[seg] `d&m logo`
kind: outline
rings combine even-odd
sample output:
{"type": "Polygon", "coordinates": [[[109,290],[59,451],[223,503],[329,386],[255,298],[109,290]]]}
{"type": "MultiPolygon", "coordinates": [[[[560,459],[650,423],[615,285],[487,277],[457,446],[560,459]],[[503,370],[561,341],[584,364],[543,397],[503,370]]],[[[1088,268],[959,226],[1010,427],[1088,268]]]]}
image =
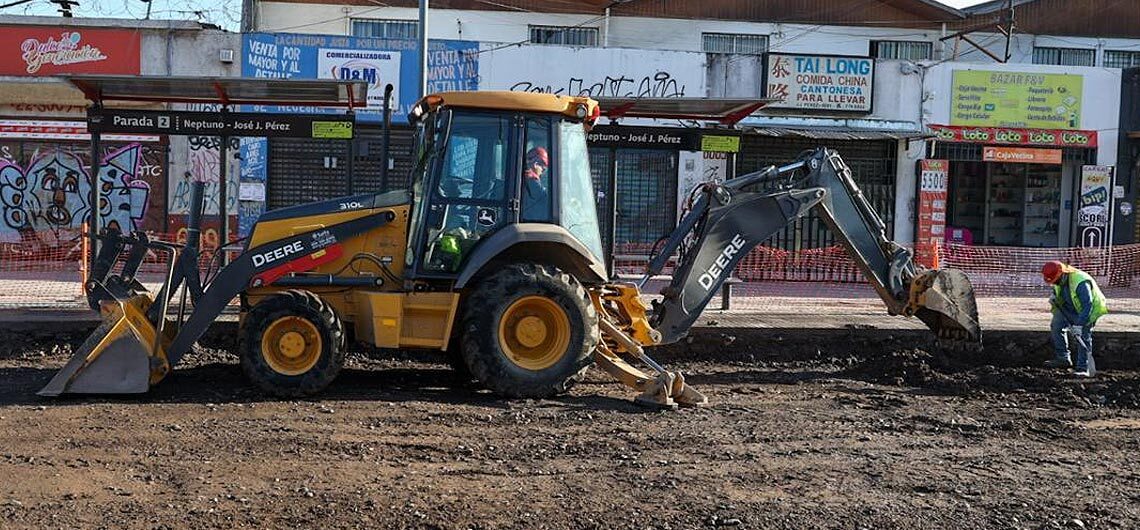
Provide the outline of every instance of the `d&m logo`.
{"type": "Polygon", "coordinates": [[[58,39],[51,37],[42,42],[35,38],[29,38],[23,41],[21,46],[22,58],[26,65],[27,74],[33,74],[37,72],[45,65],[63,66],[80,63],[103,61],[107,59],[106,55],[98,48],[89,44],[79,45],[83,37],[79,31],[63,31],[58,39]]]}
{"type": "Polygon", "coordinates": [[[370,87],[377,86],[378,80],[378,68],[374,65],[365,61],[358,60],[354,60],[335,67],[334,66],[333,77],[341,80],[358,81],[363,81],[369,84],[370,87]]]}

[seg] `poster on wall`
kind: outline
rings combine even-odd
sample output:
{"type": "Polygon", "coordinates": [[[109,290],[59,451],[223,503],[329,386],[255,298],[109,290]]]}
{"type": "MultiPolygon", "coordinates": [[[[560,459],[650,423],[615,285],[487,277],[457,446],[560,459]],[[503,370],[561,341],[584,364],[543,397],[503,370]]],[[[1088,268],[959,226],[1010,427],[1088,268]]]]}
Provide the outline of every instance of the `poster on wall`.
{"type": "Polygon", "coordinates": [[[868,57],[832,56],[828,55],[799,55],[771,53],[765,55],[765,96],[782,100],[769,104],[766,108],[804,109],[861,112],[872,112],[875,59],[868,57]]]}
{"type": "Polygon", "coordinates": [[[1079,75],[985,71],[981,70],[954,70],[951,91],[951,125],[966,126],[1026,128],[1035,129],[1080,129],[1081,123],[1083,77],[1079,75]]]}
{"type": "Polygon", "coordinates": [[[124,29],[64,28],[53,26],[0,25],[0,75],[33,76],[49,76],[61,74],[140,74],[140,31],[124,29]]]}
{"type": "MultiPolygon", "coordinates": [[[[407,122],[407,112],[415,103],[419,93],[417,53],[418,40],[364,38],[330,35],[252,33],[243,35],[242,72],[243,77],[274,78],[362,80],[368,83],[368,107],[357,112],[357,122],[378,122],[382,120],[381,112],[385,85],[389,83],[394,85],[393,123],[407,122]]],[[[475,90],[479,86],[479,44],[475,42],[450,40],[433,40],[429,43],[428,64],[428,92],[475,90]]],[[[311,113],[344,113],[341,109],[270,105],[266,106],[250,106],[247,110],[255,112],[311,113]]]]}
{"type": "Polygon", "coordinates": [[[392,101],[400,102],[400,52],[367,50],[337,49],[323,49],[318,49],[317,62],[317,74],[319,79],[330,79],[364,81],[369,85],[366,111],[382,112],[384,101],[384,88],[388,83],[393,85],[392,101]]]}
{"type": "Polygon", "coordinates": [[[1082,247],[1103,247],[1111,244],[1110,231],[1112,216],[1111,192],[1114,178],[1114,166],[1084,165],[1081,172],[1081,180],[1078,209],[1077,208],[1078,245],[1082,247]]]}
{"type": "Polygon", "coordinates": [[[948,190],[949,160],[925,159],[919,162],[919,190],[916,217],[916,244],[915,255],[918,262],[927,267],[937,267],[934,259],[935,249],[945,238],[948,190]]]}

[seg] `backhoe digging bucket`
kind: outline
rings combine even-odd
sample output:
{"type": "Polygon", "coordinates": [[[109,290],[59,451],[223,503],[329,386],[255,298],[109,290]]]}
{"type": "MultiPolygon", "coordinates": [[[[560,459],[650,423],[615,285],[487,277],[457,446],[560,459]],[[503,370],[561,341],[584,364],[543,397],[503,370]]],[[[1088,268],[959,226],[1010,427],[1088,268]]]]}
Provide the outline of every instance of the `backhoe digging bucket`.
{"type": "Polygon", "coordinates": [[[139,295],[125,301],[108,301],[103,303],[103,322],[86,340],[69,361],[37,395],[44,396],[57,396],[68,393],[81,394],[126,394],[147,392],[151,384],[161,379],[169,370],[161,343],[155,348],[155,339],[158,332],[145,316],[151,301],[148,295],[139,295]]]}
{"type": "Polygon", "coordinates": [[[977,304],[973,287],[965,273],[956,269],[941,269],[922,272],[911,284],[911,305],[915,316],[924,322],[937,335],[939,345],[955,349],[969,349],[976,350],[981,348],[981,330],[978,318],[977,304]]]}

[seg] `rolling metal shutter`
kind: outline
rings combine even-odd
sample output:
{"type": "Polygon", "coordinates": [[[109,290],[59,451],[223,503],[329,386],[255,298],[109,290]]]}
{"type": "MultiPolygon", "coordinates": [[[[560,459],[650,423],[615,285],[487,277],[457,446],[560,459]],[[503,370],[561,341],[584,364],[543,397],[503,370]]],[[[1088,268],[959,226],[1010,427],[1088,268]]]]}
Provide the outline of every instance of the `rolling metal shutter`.
{"type": "MultiPolygon", "coordinates": [[[[858,141],[844,140],[772,137],[749,134],[743,136],[741,146],[737,159],[737,176],[761,169],[769,165],[782,165],[792,161],[804,151],[820,147],[827,147],[837,150],[852,170],[855,180],[886,225],[886,236],[893,239],[893,227],[895,215],[895,193],[897,162],[897,140],[864,140],[858,141]]],[[[827,247],[836,244],[834,237],[821,219],[813,214],[809,215],[778,233],[765,244],[789,251],[803,249],[827,247]]]]}

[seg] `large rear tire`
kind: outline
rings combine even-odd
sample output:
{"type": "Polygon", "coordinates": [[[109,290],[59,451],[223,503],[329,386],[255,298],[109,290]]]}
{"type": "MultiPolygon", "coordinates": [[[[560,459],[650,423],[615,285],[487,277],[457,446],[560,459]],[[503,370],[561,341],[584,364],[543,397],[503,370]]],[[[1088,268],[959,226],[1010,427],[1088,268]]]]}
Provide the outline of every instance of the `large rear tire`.
{"type": "Polygon", "coordinates": [[[315,394],[326,388],[336,377],[343,366],[345,355],[345,337],[343,325],[329,304],[313,293],[301,290],[290,290],[266,298],[249,310],[239,335],[239,354],[243,371],[254,384],[267,393],[281,397],[297,397],[315,394]]]}
{"type": "Polygon", "coordinates": [[[515,398],[545,398],[565,392],[580,378],[591,363],[591,354],[599,339],[597,315],[586,291],[575,278],[555,267],[528,263],[509,265],[479,282],[465,303],[462,332],[462,356],[472,374],[485,386],[499,395],[515,398]]]}

